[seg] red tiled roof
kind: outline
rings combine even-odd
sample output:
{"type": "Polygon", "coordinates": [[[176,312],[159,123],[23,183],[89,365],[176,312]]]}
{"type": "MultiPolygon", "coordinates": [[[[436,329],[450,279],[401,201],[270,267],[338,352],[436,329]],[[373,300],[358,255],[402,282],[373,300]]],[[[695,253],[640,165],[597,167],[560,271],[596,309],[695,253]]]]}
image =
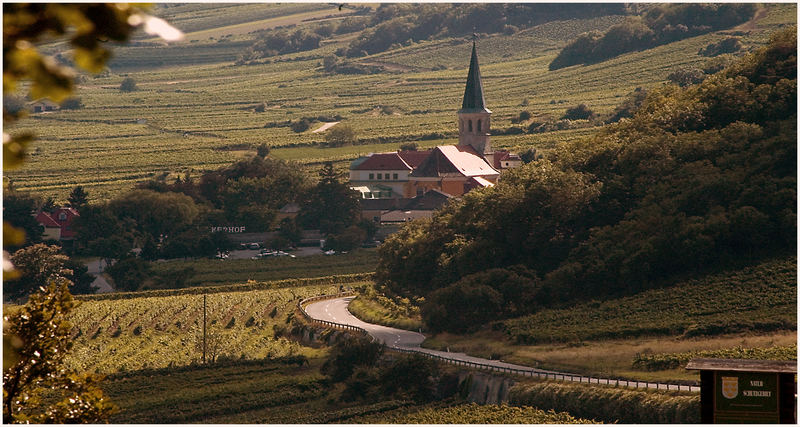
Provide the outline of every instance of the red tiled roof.
{"type": "Polygon", "coordinates": [[[365,160],[353,168],[355,170],[412,170],[412,167],[405,162],[396,152],[390,153],[374,153],[365,160]]]}
{"type": "Polygon", "coordinates": [[[44,212],[40,212],[35,218],[38,223],[46,227],[56,227],[60,228],[61,226],[57,221],[48,214],[44,212]]]}
{"type": "Polygon", "coordinates": [[[436,147],[431,155],[421,166],[412,173],[412,176],[458,176],[458,175],[470,177],[475,176],[495,176],[500,174],[493,168],[469,146],[458,146],[449,145],[436,147]]]}
{"type": "Polygon", "coordinates": [[[413,168],[416,168],[431,154],[432,150],[426,150],[422,151],[398,151],[398,155],[409,165],[413,168]]]}

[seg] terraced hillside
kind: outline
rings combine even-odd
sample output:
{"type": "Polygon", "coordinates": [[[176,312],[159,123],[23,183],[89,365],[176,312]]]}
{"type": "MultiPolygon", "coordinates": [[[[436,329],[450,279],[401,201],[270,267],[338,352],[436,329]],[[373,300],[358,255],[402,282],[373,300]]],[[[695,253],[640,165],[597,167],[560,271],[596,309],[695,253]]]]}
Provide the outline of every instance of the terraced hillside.
{"type": "MultiPolygon", "coordinates": [[[[323,58],[346,46],[355,33],[327,37],[316,50],[270,57],[250,65],[235,65],[236,57],[253,42],[255,30],[291,23],[302,25],[339,18],[338,7],[307,4],[271,5],[250,4],[213,7],[209,5],[177,6],[157,11],[187,31],[187,40],[176,46],[156,46],[142,38],[128,47],[120,47],[109,72],[80,80],[78,93],[85,107],[33,115],[20,122],[16,130],[34,130],[38,137],[23,168],[8,174],[17,189],[35,191],[63,200],[74,185],[83,185],[94,199],[106,198],[156,174],[206,170],[228,164],[263,143],[271,145],[273,156],[297,161],[310,169],[323,160],[336,160],[340,167],[360,154],[397,149],[402,141],[420,140],[422,146],[451,143],[456,135],[455,114],[461,98],[470,48],[468,39],[428,40],[358,59],[361,64],[385,65],[387,71],[366,75],[328,74],[322,69],[323,58]],[[323,133],[312,133],[323,122],[337,116],[356,131],[361,145],[322,149],[323,133]],[[284,124],[304,118],[317,119],[309,130],[297,134],[284,124]],[[126,76],[135,79],[139,90],[122,93],[118,87],[126,76]]],[[[700,49],[729,35],[730,31],[707,34],[595,64],[548,71],[548,66],[561,46],[577,33],[610,26],[621,18],[605,17],[544,24],[509,35],[493,34],[478,40],[487,103],[494,112],[493,124],[498,131],[509,127],[521,111],[558,117],[569,107],[584,102],[597,113],[610,113],[633,89],[661,84],[675,68],[703,66],[710,59],[697,54],[700,49]]],[[[737,32],[748,50],[763,45],[773,30],[796,22],[796,5],[771,5],[742,31],[737,32]]],[[[544,149],[588,134],[593,130],[584,128],[538,134],[494,135],[495,146],[522,150],[531,146],[544,149]]]]}

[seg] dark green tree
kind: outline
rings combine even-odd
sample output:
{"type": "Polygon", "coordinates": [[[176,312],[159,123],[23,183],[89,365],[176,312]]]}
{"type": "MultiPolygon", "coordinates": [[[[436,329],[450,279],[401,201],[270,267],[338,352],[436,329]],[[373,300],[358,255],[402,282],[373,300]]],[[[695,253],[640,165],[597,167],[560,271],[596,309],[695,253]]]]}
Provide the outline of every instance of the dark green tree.
{"type": "Polygon", "coordinates": [[[121,291],[135,291],[139,289],[145,281],[152,276],[150,266],[148,262],[136,257],[129,257],[120,260],[115,263],[106,270],[113,280],[116,290],[121,291]]]}
{"type": "Polygon", "coordinates": [[[46,288],[50,282],[71,276],[73,272],[64,267],[69,258],[61,252],[61,248],[57,246],[50,246],[40,243],[20,249],[13,254],[11,261],[21,275],[15,280],[3,280],[3,292],[5,297],[15,299],[25,296],[42,288],[46,288]]]}
{"type": "Polygon", "coordinates": [[[320,180],[316,187],[312,188],[308,197],[301,206],[300,221],[306,229],[318,229],[325,234],[336,233],[353,224],[357,221],[360,214],[360,207],[358,193],[350,189],[348,184],[340,182],[338,175],[333,167],[332,162],[326,162],[320,172],[320,180]]]}
{"type": "Polygon", "coordinates": [[[70,206],[80,211],[88,202],[88,193],[84,190],[82,186],[75,186],[69,195],[68,199],[70,206]]]}

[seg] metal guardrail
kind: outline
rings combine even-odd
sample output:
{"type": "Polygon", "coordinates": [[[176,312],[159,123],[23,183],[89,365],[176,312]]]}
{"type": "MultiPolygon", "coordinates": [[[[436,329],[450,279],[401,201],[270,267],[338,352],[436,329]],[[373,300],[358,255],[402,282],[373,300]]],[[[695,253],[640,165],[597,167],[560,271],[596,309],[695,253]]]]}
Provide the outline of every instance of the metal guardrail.
{"type": "MultiPolygon", "coordinates": [[[[390,346],[382,343],[387,349],[404,353],[414,353],[446,363],[472,368],[504,373],[508,373],[522,376],[590,384],[602,384],[611,386],[676,391],[699,392],[701,387],[684,385],[645,382],[580,376],[572,374],[542,371],[533,368],[523,369],[511,368],[449,358],[436,354],[429,353],[422,349],[413,349],[390,346]]],[[[312,318],[305,310],[304,305],[310,302],[355,295],[352,293],[344,293],[335,295],[325,295],[308,298],[298,302],[298,307],[308,321],[327,326],[361,333],[375,341],[368,331],[360,327],[312,318]]]]}

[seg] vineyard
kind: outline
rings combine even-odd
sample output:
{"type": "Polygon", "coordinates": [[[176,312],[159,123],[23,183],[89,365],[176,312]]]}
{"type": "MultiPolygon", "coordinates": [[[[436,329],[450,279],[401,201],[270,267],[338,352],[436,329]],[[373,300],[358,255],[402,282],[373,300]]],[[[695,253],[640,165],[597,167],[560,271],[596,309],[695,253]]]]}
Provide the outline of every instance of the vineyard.
{"type": "Polygon", "coordinates": [[[576,418],[565,412],[547,411],[527,406],[489,405],[480,405],[472,403],[441,407],[436,406],[421,408],[415,407],[398,409],[384,413],[351,419],[347,421],[353,423],[394,424],[596,424],[597,422],[590,420],[576,418]]]}
{"type": "MultiPolygon", "coordinates": [[[[8,174],[17,189],[37,191],[60,200],[76,185],[86,186],[92,199],[105,199],[157,174],[209,170],[232,162],[266,142],[275,157],[294,160],[310,170],[323,160],[335,160],[340,168],[360,154],[397,149],[402,141],[424,140],[422,146],[450,143],[455,131],[455,114],[462,96],[469,49],[468,42],[460,39],[428,40],[358,59],[363,62],[389,63],[412,68],[408,71],[360,75],[328,75],[321,68],[322,58],[347,45],[347,37],[327,39],[315,50],[277,56],[253,65],[234,65],[235,58],[253,41],[254,35],[239,28],[252,22],[251,31],[264,27],[266,21],[332,14],[336,8],[309,4],[281,5],[228,5],[218,8],[201,6],[195,19],[185,5],[165,9],[163,14],[194,35],[178,45],[163,47],[140,41],[118,48],[110,73],[84,77],[77,87],[85,108],[30,115],[16,126],[17,131],[32,130],[38,135],[24,168],[8,174]],[[268,124],[321,116],[342,116],[365,144],[335,149],[320,148],[324,135],[310,132],[295,133],[287,127],[264,127],[268,124]],[[118,87],[125,76],[135,78],[138,90],[122,94],[118,87]],[[138,71],[121,67],[138,64],[138,71]],[[224,21],[213,25],[224,14],[224,21]]],[[[523,109],[535,116],[548,115],[560,117],[568,107],[585,102],[598,114],[610,113],[633,89],[661,84],[676,67],[701,67],[708,59],[695,53],[701,48],[728,36],[722,32],[703,35],[640,52],[623,55],[601,63],[550,71],[546,68],[559,49],[573,34],[614,24],[620,17],[606,17],[546,24],[509,35],[491,34],[478,41],[487,104],[492,108],[494,129],[506,129],[523,109]]],[[[519,150],[534,147],[543,149],[585,136],[592,128],[528,135],[494,135],[494,146],[519,150]]],[[[769,5],[766,15],[742,39],[749,49],[763,45],[771,31],[796,21],[796,5],[769,5]]]]}
{"type": "Polygon", "coordinates": [[[609,301],[584,303],[568,309],[547,309],[530,316],[506,321],[498,326],[516,343],[562,342],[659,335],[705,336],[732,333],[796,329],[797,279],[795,258],[769,261],[756,266],[688,281],[668,288],[648,291],[629,297],[609,301]]]}
{"type": "Polygon", "coordinates": [[[509,423],[543,424],[560,423],[588,423],[567,414],[524,407],[467,404],[449,401],[420,405],[410,402],[393,400],[347,403],[337,400],[341,387],[329,383],[318,371],[323,359],[311,359],[308,366],[289,366],[278,360],[242,361],[230,361],[208,366],[189,366],[177,368],[110,374],[103,383],[104,391],[120,409],[110,421],[114,423],[135,423],[139,424],[160,423],[216,423],[229,424],[238,423],[261,424],[385,423],[509,423]]]}
{"type": "Polygon", "coordinates": [[[747,359],[770,360],[797,360],[797,344],[790,346],[780,346],[764,348],[742,348],[741,346],[727,349],[694,351],[681,353],[651,354],[637,354],[633,362],[633,367],[638,369],[649,370],[657,370],[674,369],[680,366],[684,366],[693,358],[747,359]]]}
{"type": "MultiPolygon", "coordinates": [[[[82,300],[70,315],[74,345],[66,364],[75,370],[108,373],[182,366],[202,361],[203,319],[203,295],[196,293],[181,294],[175,291],[176,295],[131,297],[123,294],[119,299],[82,300]]],[[[260,290],[208,293],[206,297],[207,337],[207,355],[208,359],[263,359],[302,354],[313,357],[321,351],[305,347],[284,337],[290,329],[295,307],[299,300],[315,295],[338,293],[340,284],[323,284],[260,290]]]]}

